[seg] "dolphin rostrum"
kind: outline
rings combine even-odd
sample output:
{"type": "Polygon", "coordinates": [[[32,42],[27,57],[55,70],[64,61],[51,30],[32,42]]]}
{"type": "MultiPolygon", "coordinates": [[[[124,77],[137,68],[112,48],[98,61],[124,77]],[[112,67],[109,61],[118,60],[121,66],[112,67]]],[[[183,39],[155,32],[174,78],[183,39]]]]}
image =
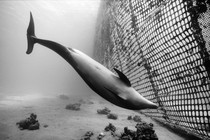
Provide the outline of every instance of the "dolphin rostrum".
{"type": "Polygon", "coordinates": [[[26,53],[29,54],[33,51],[33,47],[35,43],[41,44],[42,45],[54,51],[66,60],[77,72],[91,89],[104,98],[110,102],[120,107],[133,110],[147,109],[156,109],[157,105],[143,97],[132,87],[130,82],[126,76],[121,72],[118,70],[114,68],[115,71],[118,75],[115,74],[101,64],[97,62],[85,54],[78,50],[71,48],[69,48],[55,42],[38,38],[35,35],[34,28],[34,23],[33,18],[31,12],[30,15],[30,19],[29,26],[27,30],[27,34],[28,48],[26,53]]]}

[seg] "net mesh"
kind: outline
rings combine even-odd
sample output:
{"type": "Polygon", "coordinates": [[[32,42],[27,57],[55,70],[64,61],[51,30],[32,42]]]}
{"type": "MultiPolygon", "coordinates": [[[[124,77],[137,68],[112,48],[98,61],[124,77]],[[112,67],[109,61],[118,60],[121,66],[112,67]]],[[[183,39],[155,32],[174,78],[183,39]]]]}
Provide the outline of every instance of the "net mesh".
{"type": "Polygon", "coordinates": [[[161,121],[166,121],[171,125],[179,127],[191,132],[204,138],[210,138],[210,61],[209,53],[210,43],[210,9],[209,2],[204,0],[141,0],[108,0],[102,2],[98,18],[97,30],[94,50],[95,58],[111,70],[115,67],[123,72],[130,80],[134,88],[142,95],[146,98],[156,103],[161,107],[157,110],[147,110],[141,111],[145,114],[161,121]]]}

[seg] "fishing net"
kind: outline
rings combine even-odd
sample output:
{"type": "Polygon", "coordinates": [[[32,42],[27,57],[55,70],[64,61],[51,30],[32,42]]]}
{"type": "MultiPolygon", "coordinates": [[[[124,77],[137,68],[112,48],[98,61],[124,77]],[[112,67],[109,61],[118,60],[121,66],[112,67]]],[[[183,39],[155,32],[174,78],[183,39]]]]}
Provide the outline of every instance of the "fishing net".
{"type": "Polygon", "coordinates": [[[182,128],[187,131],[206,139],[210,138],[210,59],[209,55],[210,45],[210,8],[209,1],[201,0],[114,0],[104,1],[101,4],[98,19],[94,53],[97,60],[111,70],[115,67],[123,72],[130,80],[134,88],[142,95],[146,98],[158,104],[160,108],[157,110],[144,110],[143,113],[160,121],[168,122],[171,126],[182,128]]]}

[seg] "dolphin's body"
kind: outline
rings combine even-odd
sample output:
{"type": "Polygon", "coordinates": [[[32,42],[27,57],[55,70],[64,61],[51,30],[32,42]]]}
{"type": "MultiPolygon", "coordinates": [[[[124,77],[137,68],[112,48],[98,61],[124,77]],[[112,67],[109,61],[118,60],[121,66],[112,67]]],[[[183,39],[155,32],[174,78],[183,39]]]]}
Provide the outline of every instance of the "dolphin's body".
{"type": "Polygon", "coordinates": [[[145,108],[156,109],[157,105],[148,100],[139,94],[135,89],[131,87],[130,81],[128,79],[123,73],[116,69],[114,69],[118,75],[118,76],[102,65],[83,53],[78,50],[72,48],[68,48],[57,43],[52,41],[40,39],[35,36],[34,29],[34,23],[33,18],[31,12],[30,15],[30,21],[29,26],[27,31],[28,49],[26,53],[29,54],[33,51],[33,47],[35,43],[38,43],[54,51],[64,58],[78,73],[91,89],[104,98],[114,104],[121,107],[128,109],[134,110],[147,109],[145,108]]]}

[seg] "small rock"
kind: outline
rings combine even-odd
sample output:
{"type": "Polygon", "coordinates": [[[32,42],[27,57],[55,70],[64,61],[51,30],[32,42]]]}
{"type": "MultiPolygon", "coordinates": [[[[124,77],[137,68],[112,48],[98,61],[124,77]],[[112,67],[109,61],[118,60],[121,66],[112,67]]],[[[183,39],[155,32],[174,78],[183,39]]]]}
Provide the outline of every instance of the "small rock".
{"type": "Polygon", "coordinates": [[[102,132],[98,135],[97,140],[100,140],[105,136],[104,133],[103,134],[102,132]]]}
{"type": "Polygon", "coordinates": [[[44,125],[42,126],[46,128],[49,126],[46,124],[44,125]]]}
{"type": "Polygon", "coordinates": [[[75,110],[76,111],[80,110],[80,108],[81,104],[79,103],[73,103],[75,104],[70,104],[66,105],[66,107],[65,108],[69,110],[75,110]]]}
{"type": "Polygon", "coordinates": [[[103,109],[98,109],[97,112],[98,114],[102,114],[106,115],[110,113],[112,111],[106,107],[103,109]]]}
{"type": "Polygon", "coordinates": [[[16,123],[17,126],[18,124],[19,129],[22,130],[26,129],[31,130],[35,130],[39,129],[40,124],[39,123],[37,119],[36,121],[37,115],[33,113],[31,113],[30,117],[25,119],[26,120],[22,120],[16,123]]]}
{"type": "Polygon", "coordinates": [[[89,131],[85,133],[85,135],[79,140],[90,140],[90,138],[94,135],[92,131],[89,131]]]}
{"type": "Polygon", "coordinates": [[[110,131],[115,132],[116,131],[116,127],[111,123],[109,123],[109,125],[105,127],[104,131],[105,130],[106,131],[110,131]]]}
{"type": "Polygon", "coordinates": [[[67,95],[61,94],[63,95],[59,95],[58,97],[63,100],[69,100],[69,97],[67,95]]]}
{"type": "Polygon", "coordinates": [[[133,119],[132,116],[128,116],[127,119],[128,120],[132,120],[133,119]]]}
{"type": "Polygon", "coordinates": [[[107,118],[110,119],[114,119],[114,120],[118,119],[118,115],[116,114],[111,113],[107,115],[107,118]]]}
{"type": "Polygon", "coordinates": [[[133,118],[134,121],[137,122],[141,122],[141,117],[137,115],[136,114],[133,118]]]}

